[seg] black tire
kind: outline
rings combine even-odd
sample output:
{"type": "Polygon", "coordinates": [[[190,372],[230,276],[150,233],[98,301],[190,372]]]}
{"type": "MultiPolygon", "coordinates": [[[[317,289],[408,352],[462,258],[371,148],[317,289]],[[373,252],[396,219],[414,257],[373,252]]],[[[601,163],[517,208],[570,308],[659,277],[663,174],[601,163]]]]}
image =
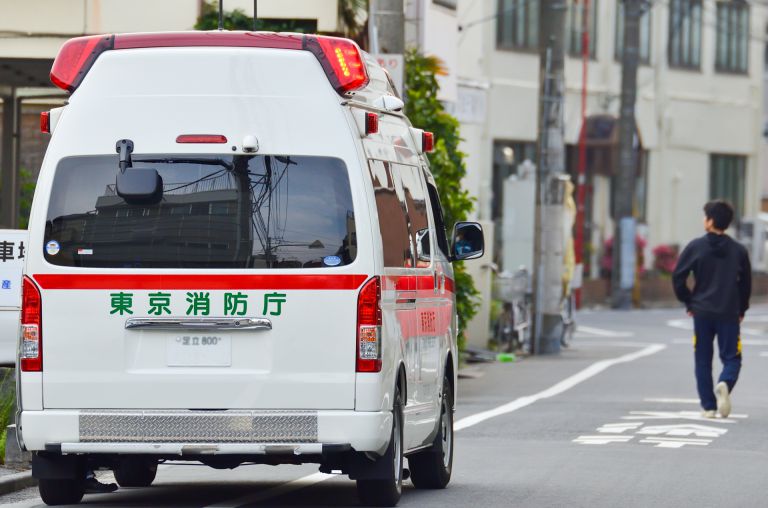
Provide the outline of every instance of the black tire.
{"type": "Polygon", "coordinates": [[[362,505],[369,506],[392,507],[398,505],[402,492],[403,470],[403,417],[401,393],[399,387],[395,391],[393,407],[393,420],[392,433],[389,446],[383,457],[392,461],[389,478],[372,480],[366,479],[357,480],[358,497],[362,505]]]}
{"type": "Polygon", "coordinates": [[[84,493],[84,485],[82,480],[56,479],[38,479],[39,494],[45,504],[51,506],[60,505],[77,504],[82,500],[84,493]]]}
{"type": "Polygon", "coordinates": [[[441,411],[438,432],[431,447],[425,450],[409,455],[408,460],[412,483],[419,489],[442,489],[447,486],[451,478],[454,445],[453,420],[453,395],[450,381],[446,375],[443,381],[443,392],[441,400],[441,411]]]}
{"type": "Polygon", "coordinates": [[[136,457],[121,458],[118,464],[114,469],[114,475],[117,482],[121,487],[146,487],[150,486],[156,477],[157,469],[157,463],[155,460],[136,457]]]}

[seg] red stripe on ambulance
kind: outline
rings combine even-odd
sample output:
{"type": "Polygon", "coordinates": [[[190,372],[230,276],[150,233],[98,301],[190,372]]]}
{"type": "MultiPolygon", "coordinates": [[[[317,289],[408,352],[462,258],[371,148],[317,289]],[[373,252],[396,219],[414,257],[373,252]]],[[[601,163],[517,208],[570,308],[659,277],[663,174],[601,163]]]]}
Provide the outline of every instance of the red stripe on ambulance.
{"type": "Polygon", "coordinates": [[[224,274],[217,275],[129,274],[35,274],[34,278],[42,289],[51,290],[71,290],[75,289],[90,290],[132,289],[137,290],[185,290],[189,289],[204,290],[224,290],[231,289],[254,290],[356,290],[368,279],[368,275],[239,275],[224,274]]]}

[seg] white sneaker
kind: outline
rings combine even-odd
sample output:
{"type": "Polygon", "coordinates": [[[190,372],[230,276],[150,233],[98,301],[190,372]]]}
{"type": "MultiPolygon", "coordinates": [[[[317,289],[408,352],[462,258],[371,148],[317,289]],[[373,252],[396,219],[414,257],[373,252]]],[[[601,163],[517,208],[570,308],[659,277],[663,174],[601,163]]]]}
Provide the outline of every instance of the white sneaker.
{"type": "Polygon", "coordinates": [[[712,419],[716,418],[716,411],[714,410],[704,410],[703,412],[702,410],[701,416],[704,418],[712,418],[712,419]]]}
{"type": "Polygon", "coordinates": [[[719,382],[715,387],[715,393],[717,401],[717,406],[719,414],[724,418],[726,418],[730,415],[731,409],[731,404],[729,390],[727,384],[724,382],[719,382]]]}

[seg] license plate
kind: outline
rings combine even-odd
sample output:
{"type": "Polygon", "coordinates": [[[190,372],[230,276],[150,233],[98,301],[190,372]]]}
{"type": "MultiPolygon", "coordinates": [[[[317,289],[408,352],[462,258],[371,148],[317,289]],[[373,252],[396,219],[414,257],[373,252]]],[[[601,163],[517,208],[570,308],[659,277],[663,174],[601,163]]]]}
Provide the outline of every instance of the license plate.
{"type": "Polygon", "coordinates": [[[167,338],[167,366],[231,366],[231,337],[224,335],[192,334],[187,334],[167,338]]]}

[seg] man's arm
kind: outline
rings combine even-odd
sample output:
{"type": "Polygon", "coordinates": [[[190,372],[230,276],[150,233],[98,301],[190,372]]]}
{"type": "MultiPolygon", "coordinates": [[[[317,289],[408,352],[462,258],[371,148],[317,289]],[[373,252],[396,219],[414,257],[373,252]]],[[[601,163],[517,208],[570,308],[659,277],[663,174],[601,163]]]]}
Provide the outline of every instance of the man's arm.
{"type": "Polygon", "coordinates": [[[738,284],[740,300],[740,318],[744,316],[749,307],[749,303],[752,287],[752,273],[750,260],[746,249],[743,249],[741,259],[738,284]]]}
{"type": "Polygon", "coordinates": [[[688,287],[687,282],[689,275],[693,268],[695,257],[690,243],[683,251],[680,256],[672,276],[673,289],[678,300],[685,304],[686,308],[689,309],[690,301],[692,297],[692,293],[688,287]]]}

